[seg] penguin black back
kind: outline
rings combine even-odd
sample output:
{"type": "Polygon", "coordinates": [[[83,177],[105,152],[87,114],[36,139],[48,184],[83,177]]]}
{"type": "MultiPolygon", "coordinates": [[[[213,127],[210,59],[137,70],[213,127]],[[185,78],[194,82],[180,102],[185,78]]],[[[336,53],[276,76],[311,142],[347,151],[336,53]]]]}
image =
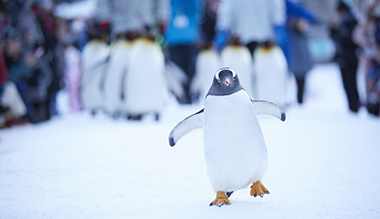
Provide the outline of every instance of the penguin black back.
{"type": "Polygon", "coordinates": [[[223,96],[232,94],[237,92],[244,88],[241,85],[238,77],[236,73],[231,69],[227,67],[219,69],[214,77],[213,82],[210,88],[206,97],[209,95],[216,96],[223,96]]]}

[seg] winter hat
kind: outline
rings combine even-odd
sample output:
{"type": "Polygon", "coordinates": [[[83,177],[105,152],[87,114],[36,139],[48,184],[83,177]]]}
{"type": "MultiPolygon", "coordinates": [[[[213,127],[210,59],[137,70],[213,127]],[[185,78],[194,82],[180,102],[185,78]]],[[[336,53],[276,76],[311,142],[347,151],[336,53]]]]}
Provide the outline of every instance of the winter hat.
{"type": "Polygon", "coordinates": [[[340,0],[338,4],[337,11],[350,11],[350,9],[348,5],[341,0],[340,0]]]}

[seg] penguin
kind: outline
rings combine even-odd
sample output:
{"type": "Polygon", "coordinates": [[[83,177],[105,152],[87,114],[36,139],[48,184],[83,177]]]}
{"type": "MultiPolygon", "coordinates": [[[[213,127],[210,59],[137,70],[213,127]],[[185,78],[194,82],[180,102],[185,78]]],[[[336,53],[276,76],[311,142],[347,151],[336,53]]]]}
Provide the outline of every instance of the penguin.
{"type": "Polygon", "coordinates": [[[104,83],[105,106],[104,107],[106,112],[110,113],[115,118],[122,113],[123,99],[122,91],[124,78],[128,70],[128,66],[129,54],[131,50],[133,42],[130,40],[125,39],[121,39],[114,42],[111,46],[111,51],[109,63],[104,83]]]}
{"type": "Polygon", "coordinates": [[[104,80],[107,70],[108,62],[110,53],[110,49],[107,43],[97,39],[93,39],[86,44],[83,50],[82,57],[82,73],[80,83],[80,96],[82,104],[83,109],[90,110],[93,115],[96,111],[103,108],[104,94],[103,92],[104,80]]]}
{"type": "Polygon", "coordinates": [[[239,37],[231,37],[230,41],[231,41],[230,45],[224,48],[221,53],[221,66],[227,66],[233,69],[239,73],[240,82],[250,97],[256,97],[256,93],[254,89],[254,80],[253,61],[252,56],[247,47],[241,44],[239,37]]]}
{"type": "Polygon", "coordinates": [[[212,81],[211,80],[214,74],[220,67],[220,58],[218,53],[210,46],[202,50],[198,54],[196,60],[195,69],[195,74],[193,79],[191,83],[190,90],[192,94],[199,94],[199,99],[202,100],[204,99],[207,93],[209,88],[212,81]]]}
{"type": "Polygon", "coordinates": [[[257,97],[260,99],[268,99],[284,107],[286,106],[286,89],[288,68],[286,59],[284,54],[282,50],[279,46],[269,44],[265,44],[257,48],[254,52],[254,67],[256,75],[256,85],[257,97]]]}
{"type": "Polygon", "coordinates": [[[159,44],[149,38],[144,37],[136,40],[133,45],[130,52],[129,66],[128,71],[124,79],[124,103],[123,110],[128,116],[130,118],[139,120],[144,114],[154,114],[156,120],[159,120],[160,113],[163,111],[168,93],[168,87],[165,78],[165,62],[164,55],[159,44]]]}
{"type": "Polygon", "coordinates": [[[213,189],[216,194],[216,198],[210,203],[210,207],[214,205],[219,206],[232,204],[228,198],[234,191],[239,190],[251,185],[250,195],[255,197],[270,193],[268,190],[261,182],[267,168],[267,150],[262,132],[256,116],[261,114],[274,116],[285,122],[286,116],[284,110],[279,106],[271,102],[263,100],[253,100],[249,96],[240,83],[238,76],[235,71],[229,68],[221,68],[214,76],[213,81],[205,100],[203,109],[189,116],[177,124],[170,133],[169,138],[169,144],[173,147],[182,136],[194,129],[199,128],[203,128],[204,143],[204,152],[208,177],[213,189]]]}

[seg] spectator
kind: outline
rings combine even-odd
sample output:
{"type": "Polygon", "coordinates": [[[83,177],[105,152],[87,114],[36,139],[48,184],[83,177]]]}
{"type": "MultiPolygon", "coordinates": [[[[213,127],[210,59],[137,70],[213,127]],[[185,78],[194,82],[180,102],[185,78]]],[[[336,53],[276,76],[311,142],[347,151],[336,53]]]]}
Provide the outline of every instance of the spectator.
{"type": "Polygon", "coordinates": [[[205,10],[204,15],[202,21],[202,39],[206,44],[207,48],[214,38],[216,34],[215,28],[217,19],[217,13],[219,6],[219,0],[207,0],[205,3],[205,10]]]}
{"type": "Polygon", "coordinates": [[[313,14],[303,7],[303,5],[286,0],[287,12],[287,29],[288,51],[286,52],[288,60],[290,72],[291,70],[295,76],[297,84],[297,99],[298,103],[303,103],[303,95],[304,91],[305,79],[307,73],[312,67],[313,63],[308,49],[308,45],[307,32],[309,28],[309,22],[315,22],[316,20],[313,14]]]}
{"type": "Polygon", "coordinates": [[[252,54],[257,45],[266,41],[276,42],[281,46],[285,45],[285,33],[284,29],[285,21],[285,0],[265,0],[267,1],[257,0],[248,1],[242,0],[221,0],[218,12],[217,23],[217,34],[214,41],[220,51],[226,44],[229,35],[240,37],[242,44],[247,46],[251,53],[252,54]]]}
{"type": "Polygon", "coordinates": [[[367,104],[366,106],[369,113],[378,116],[380,115],[380,9],[380,1],[378,1],[374,4],[368,8],[368,21],[366,26],[364,30],[365,42],[363,46],[364,50],[364,57],[367,62],[366,75],[366,82],[367,104]]]}
{"type": "Polygon", "coordinates": [[[127,37],[134,38],[138,36],[138,34],[142,32],[146,26],[153,26],[158,19],[163,27],[164,26],[164,22],[167,16],[167,9],[166,0],[99,0],[98,3],[97,10],[98,14],[96,18],[96,22],[104,25],[108,22],[111,26],[111,39],[123,38],[127,36],[127,37]]]}
{"type": "Polygon", "coordinates": [[[7,14],[11,16],[12,22],[12,26],[16,28],[20,32],[22,39],[22,48],[23,50],[33,46],[37,44],[39,45],[43,45],[45,40],[41,30],[38,22],[31,9],[30,5],[33,1],[19,0],[12,1],[7,1],[7,14]]]}
{"type": "Polygon", "coordinates": [[[184,71],[188,77],[188,81],[184,84],[185,92],[185,98],[178,100],[181,104],[187,104],[192,103],[192,98],[190,92],[190,85],[195,72],[195,61],[198,51],[196,45],[201,39],[201,19],[203,15],[203,4],[201,0],[191,0],[187,1],[179,0],[172,0],[170,5],[171,11],[171,17],[168,23],[165,35],[166,40],[168,44],[168,50],[170,59],[184,71]]]}
{"type": "Polygon", "coordinates": [[[49,95],[48,90],[52,82],[53,78],[53,74],[50,68],[49,63],[49,59],[46,54],[44,54],[43,48],[38,46],[30,48],[26,51],[25,56],[25,62],[28,69],[27,73],[23,76],[22,81],[25,82],[25,86],[23,89],[22,96],[28,108],[28,113],[27,115],[31,123],[37,123],[49,120],[50,119],[49,106],[49,95]]]}
{"type": "Polygon", "coordinates": [[[358,112],[360,105],[360,101],[357,86],[357,78],[358,58],[356,54],[358,47],[353,41],[353,33],[354,29],[358,23],[349,6],[344,3],[343,1],[339,1],[337,9],[339,16],[341,22],[337,25],[332,25],[331,29],[332,37],[336,44],[336,51],[335,60],[338,64],[340,68],[343,83],[349,106],[350,111],[354,112],[358,112]]]}
{"type": "MultiPolygon", "coordinates": [[[[15,85],[12,81],[7,81],[8,74],[7,69],[6,63],[2,51],[2,47],[0,50],[0,128],[4,127],[8,127],[17,124],[22,124],[23,120],[20,118],[25,115],[26,111],[26,107],[15,85]]],[[[15,43],[9,40],[7,36],[8,43],[5,44],[8,52],[15,54],[14,50],[17,51],[17,44],[20,48],[21,43],[15,43]],[[11,48],[12,52],[9,51],[11,48]]]]}
{"type": "Polygon", "coordinates": [[[20,34],[18,30],[17,30],[11,26],[9,26],[4,30],[3,35],[3,39],[2,39],[4,46],[4,54],[6,66],[8,70],[8,80],[9,80],[16,83],[22,78],[27,70],[27,66],[26,66],[23,58],[22,49],[22,39],[20,34]]]}
{"type": "Polygon", "coordinates": [[[51,83],[48,89],[47,105],[49,106],[48,117],[49,118],[53,115],[57,115],[56,102],[56,96],[61,87],[60,85],[63,78],[63,59],[59,59],[58,57],[63,57],[63,50],[62,45],[58,42],[57,35],[56,21],[52,14],[54,4],[50,1],[46,1],[42,3],[32,5],[32,9],[35,16],[41,29],[43,36],[45,40],[43,45],[46,55],[45,57],[48,58],[48,62],[53,76],[51,83]]]}
{"type": "Polygon", "coordinates": [[[0,0],[0,33],[2,33],[6,26],[11,25],[11,19],[9,15],[7,13],[7,6],[6,1],[2,0],[0,0]]]}

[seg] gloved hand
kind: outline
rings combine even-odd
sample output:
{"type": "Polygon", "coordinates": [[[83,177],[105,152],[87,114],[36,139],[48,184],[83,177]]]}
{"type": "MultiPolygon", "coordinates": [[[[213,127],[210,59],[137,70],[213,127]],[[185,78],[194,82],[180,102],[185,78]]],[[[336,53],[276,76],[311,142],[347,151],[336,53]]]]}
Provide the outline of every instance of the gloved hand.
{"type": "Polygon", "coordinates": [[[285,27],[278,25],[280,26],[275,26],[274,29],[276,40],[277,44],[282,48],[284,48],[285,47],[287,43],[287,39],[285,27]]]}
{"type": "Polygon", "coordinates": [[[213,40],[214,48],[218,51],[220,51],[226,46],[229,35],[229,34],[227,30],[220,30],[222,31],[218,31],[213,40]]]}

